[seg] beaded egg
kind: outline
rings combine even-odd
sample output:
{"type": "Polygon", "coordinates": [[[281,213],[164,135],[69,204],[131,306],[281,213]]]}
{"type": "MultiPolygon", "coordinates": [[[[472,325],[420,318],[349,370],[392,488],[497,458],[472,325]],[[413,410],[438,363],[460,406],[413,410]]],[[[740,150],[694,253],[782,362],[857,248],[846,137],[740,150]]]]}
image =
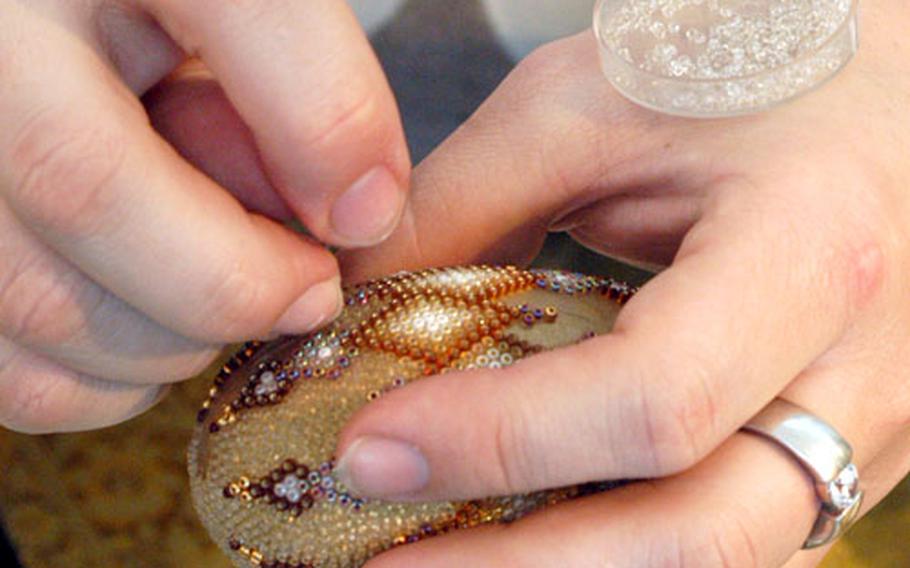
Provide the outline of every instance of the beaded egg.
{"type": "MultiPolygon", "coordinates": [[[[553,270],[525,270],[513,267],[469,266],[399,274],[345,288],[345,309],[336,321],[316,333],[247,344],[221,368],[203,405],[187,455],[193,500],[206,529],[238,567],[283,568],[342,568],[362,566],[370,557],[390,548],[453,530],[496,522],[508,522],[541,507],[606,488],[607,484],[591,484],[525,494],[458,502],[396,503],[363,498],[348,490],[334,475],[334,451],[341,428],[358,409],[390,391],[430,375],[460,370],[504,367],[540,351],[574,343],[609,331],[621,306],[635,293],[631,287],[615,280],[553,270]]],[[[452,376],[452,380],[470,380],[469,374],[452,376]]]]}

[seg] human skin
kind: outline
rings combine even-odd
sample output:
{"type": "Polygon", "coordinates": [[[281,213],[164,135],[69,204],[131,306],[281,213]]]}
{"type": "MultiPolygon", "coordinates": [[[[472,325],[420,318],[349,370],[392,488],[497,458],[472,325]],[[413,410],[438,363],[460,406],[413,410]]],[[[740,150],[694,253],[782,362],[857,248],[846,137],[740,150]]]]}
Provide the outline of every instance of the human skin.
{"type": "Polygon", "coordinates": [[[910,160],[910,6],[895,0],[862,4],[862,46],[856,59],[829,84],[786,105],[749,117],[687,121],[636,107],[614,92],[599,71],[594,40],[589,32],[543,47],[525,60],[467,123],[415,170],[412,197],[398,230],[380,247],[341,256],[351,280],[404,268],[472,262],[525,261],[536,255],[547,231],[561,228],[594,250],[664,269],[628,303],[613,333],[499,370],[429,378],[365,406],[347,425],[337,449],[341,479],[361,494],[408,500],[465,498],[520,492],[599,479],[648,478],[622,489],[549,509],[508,526],[466,531],[399,548],[370,561],[370,568],[468,566],[810,566],[827,550],[799,551],[819,508],[809,477],[791,456],[767,440],[737,430],[775,396],[790,400],[828,421],[851,443],[867,496],[863,511],[875,505],[910,469],[910,295],[910,160]],[[405,473],[422,459],[430,475],[410,478],[405,473]],[[399,442],[421,453],[388,450],[399,442]]]}
{"type": "Polygon", "coordinates": [[[394,99],[365,36],[344,0],[209,1],[135,0],[0,0],[0,425],[27,432],[67,431],[106,426],[142,412],[162,396],[165,384],[194,375],[215,357],[223,343],[309,330],[332,319],[342,309],[337,262],[322,243],[348,248],[375,244],[387,236],[400,218],[411,168],[394,99]],[[279,223],[296,216],[314,238],[305,238],[279,223]],[[151,117],[138,98],[144,95],[151,117]]]}

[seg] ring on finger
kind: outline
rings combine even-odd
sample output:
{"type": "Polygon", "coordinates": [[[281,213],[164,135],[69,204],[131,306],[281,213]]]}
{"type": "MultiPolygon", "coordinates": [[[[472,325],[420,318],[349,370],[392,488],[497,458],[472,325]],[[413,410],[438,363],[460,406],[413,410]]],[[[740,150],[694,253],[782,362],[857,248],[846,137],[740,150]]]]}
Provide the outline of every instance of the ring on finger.
{"type": "Polygon", "coordinates": [[[747,423],[743,429],[769,438],[790,452],[814,479],[816,492],[821,504],[820,511],[810,534],[802,546],[807,549],[825,545],[835,540],[847,530],[859,516],[863,495],[856,466],[852,462],[852,447],[830,424],[799,406],[781,399],[775,399],[747,423]]]}

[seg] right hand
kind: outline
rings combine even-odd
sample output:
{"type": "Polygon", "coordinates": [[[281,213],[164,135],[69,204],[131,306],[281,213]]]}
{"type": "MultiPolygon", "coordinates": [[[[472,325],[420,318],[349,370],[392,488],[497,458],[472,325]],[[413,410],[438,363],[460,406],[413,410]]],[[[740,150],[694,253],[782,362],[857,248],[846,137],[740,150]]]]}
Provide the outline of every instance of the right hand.
{"type": "Polygon", "coordinates": [[[405,201],[410,165],[395,101],[365,36],[344,0],[197,1],[163,0],[0,0],[0,425],[26,432],[70,431],[104,426],[124,420],[156,403],[166,384],[193,375],[210,363],[223,343],[276,334],[305,332],[333,318],[341,308],[337,264],[320,243],[303,238],[276,221],[298,217],[316,239],[341,247],[369,246],[383,240],[396,225],[405,201]],[[154,88],[146,100],[154,129],[139,98],[154,88]]]}

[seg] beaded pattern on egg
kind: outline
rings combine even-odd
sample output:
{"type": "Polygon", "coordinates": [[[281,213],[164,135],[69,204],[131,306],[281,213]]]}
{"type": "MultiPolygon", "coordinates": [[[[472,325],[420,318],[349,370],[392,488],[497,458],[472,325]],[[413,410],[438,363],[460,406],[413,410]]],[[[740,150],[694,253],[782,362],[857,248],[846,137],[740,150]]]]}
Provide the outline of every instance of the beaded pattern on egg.
{"type": "Polygon", "coordinates": [[[220,370],[197,418],[199,423],[188,456],[194,502],[207,529],[238,566],[312,568],[360,566],[373,555],[391,547],[460,528],[515,519],[540,507],[606,488],[610,484],[592,484],[529,494],[460,502],[402,504],[363,499],[350,493],[334,476],[334,444],[343,425],[358,408],[420,377],[457,370],[505,367],[539,351],[583,340],[608,330],[617,310],[636,290],[615,280],[558,271],[479,266],[402,273],[349,288],[345,294],[346,307],[339,319],[324,330],[305,336],[247,344],[220,370]]]}

